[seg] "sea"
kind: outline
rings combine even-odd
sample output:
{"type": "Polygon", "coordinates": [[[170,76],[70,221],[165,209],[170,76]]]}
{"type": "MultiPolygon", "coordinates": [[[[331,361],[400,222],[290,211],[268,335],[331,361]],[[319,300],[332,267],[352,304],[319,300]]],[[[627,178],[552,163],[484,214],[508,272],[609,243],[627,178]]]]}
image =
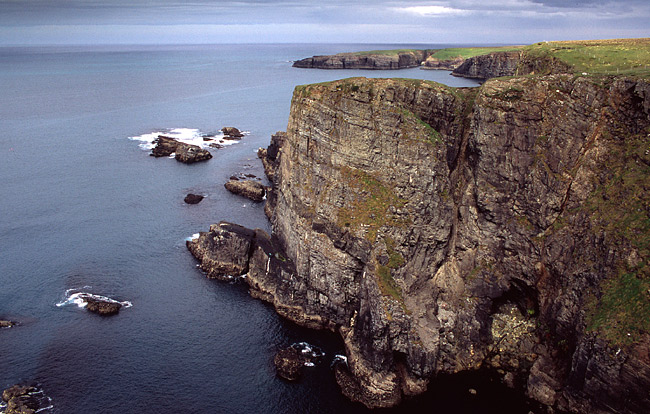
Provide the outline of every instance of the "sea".
{"type": "MultiPolygon", "coordinates": [[[[371,412],[341,395],[330,365],[344,351],[340,339],[332,333],[306,330],[278,316],[270,306],[249,296],[244,283],[208,280],[184,245],[187,239],[221,220],[270,231],[262,205],[229,193],[223,186],[230,176],[252,175],[267,183],[256,150],[269,144],[271,134],[286,129],[294,86],[354,76],[420,78],[460,87],[477,87],[476,81],[453,77],[448,72],[411,69],[392,71],[296,69],[292,61],[313,55],[373,49],[449,47],[453,45],[301,44],[262,44],[258,45],[54,46],[0,48],[0,318],[18,321],[18,326],[0,330],[0,390],[15,384],[36,384],[44,413],[361,413],[371,412]],[[188,166],[169,158],[149,157],[150,141],[160,133],[205,145],[204,136],[230,145],[211,149],[213,159],[188,166]],[[298,383],[287,383],[276,376],[272,360],[276,350],[294,344],[324,353],[298,383]],[[102,296],[125,304],[117,316],[101,317],[83,309],[84,294],[102,296]],[[233,125],[246,133],[239,142],[224,141],[219,129],[233,125]],[[203,202],[191,206],[182,200],[189,192],[205,195],[203,202]]],[[[485,373],[438,378],[427,392],[397,408],[373,412],[444,413],[528,413],[530,405],[521,394],[510,390],[485,373]]]]}

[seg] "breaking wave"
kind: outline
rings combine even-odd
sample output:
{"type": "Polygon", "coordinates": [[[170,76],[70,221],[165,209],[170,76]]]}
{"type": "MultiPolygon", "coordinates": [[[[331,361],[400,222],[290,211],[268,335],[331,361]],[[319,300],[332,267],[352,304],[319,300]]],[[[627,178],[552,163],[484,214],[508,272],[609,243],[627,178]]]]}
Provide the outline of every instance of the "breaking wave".
{"type": "MultiPolygon", "coordinates": [[[[222,147],[232,145],[240,141],[236,139],[227,139],[221,131],[213,134],[201,132],[199,129],[183,128],[172,128],[170,129],[162,130],[136,136],[129,137],[129,140],[140,141],[139,147],[144,150],[148,151],[154,148],[155,144],[152,142],[160,135],[176,139],[178,141],[198,146],[202,148],[215,147],[213,146],[222,147]]],[[[248,131],[242,131],[242,134],[248,135],[248,131]]]]}

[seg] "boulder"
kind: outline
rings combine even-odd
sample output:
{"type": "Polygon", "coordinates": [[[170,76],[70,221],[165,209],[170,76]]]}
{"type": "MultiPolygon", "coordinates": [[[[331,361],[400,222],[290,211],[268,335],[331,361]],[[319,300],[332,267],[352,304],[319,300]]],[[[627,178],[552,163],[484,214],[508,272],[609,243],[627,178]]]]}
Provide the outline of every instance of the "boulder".
{"type": "Polygon", "coordinates": [[[296,381],[301,377],[304,369],[304,358],[300,351],[291,346],[280,350],[275,354],[274,361],[277,375],[282,378],[289,381],[296,381]]]}
{"type": "Polygon", "coordinates": [[[238,128],[232,127],[223,127],[221,130],[226,138],[240,138],[244,136],[238,128]]]}
{"type": "Polygon", "coordinates": [[[224,185],[227,190],[235,194],[238,194],[248,198],[254,201],[263,201],[267,191],[267,187],[256,181],[250,180],[232,180],[232,179],[224,185]]]}
{"type": "Polygon", "coordinates": [[[122,304],[116,302],[87,297],[85,300],[87,304],[86,307],[87,310],[104,316],[108,316],[112,315],[117,314],[122,306],[122,304]]]}
{"type": "Polygon", "coordinates": [[[199,195],[190,193],[184,198],[184,202],[188,204],[197,204],[202,201],[202,200],[204,197],[203,195],[199,195]]]}

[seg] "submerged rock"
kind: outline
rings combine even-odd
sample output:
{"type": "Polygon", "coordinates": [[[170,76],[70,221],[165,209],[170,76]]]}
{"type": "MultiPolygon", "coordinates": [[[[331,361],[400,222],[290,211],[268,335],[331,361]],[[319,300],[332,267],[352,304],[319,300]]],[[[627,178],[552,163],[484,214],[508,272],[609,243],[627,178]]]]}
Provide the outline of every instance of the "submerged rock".
{"type": "Polygon", "coordinates": [[[232,179],[224,185],[227,190],[235,194],[241,195],[250,199],[258,202],[263,201],[267,191],[267,187],[256,181],[250,180],[246,180],[232,179]]]}
{"type": "Polygon", "coordinates": [[[11,321],[7,320],[0,320],[0,328],[8,328],[12,327],[16,325],[16,322],[11,321]]]}
{"type": "Polygon", "coordinates": [[[196,145],[193,145],[181,142],[173,138],[160,135],[153,141],[157,144],[152,150],[151,155],[155,157],[165,157],[175,153],[175,159],[180,162],[187,163],[192,163],[210,159],[213,157],[208,150],[203,149],[196,145]]]}
{"type": "Polygon", "coordinates": [[[304,359],[299,351],[293,347],[290,347],[279,350],[275,355],[274,360],[277,375],[286,380],[291,381],[296,381],[301,377],[304,370],[304,359]]]}
{"type": "Polygon", "coordinates": [[[122,303],[111,301],[88,297],[85,298],[86,304],[86,309],[91,312],[106,316],[117,314],[122,307],[122,303]]]}
{"type": "Polygon", "coordinates": [[[203,200],[204,198],[204,196],[190,193],[184,198],[184,202],[188,204],[197,204],[203,200]]]}

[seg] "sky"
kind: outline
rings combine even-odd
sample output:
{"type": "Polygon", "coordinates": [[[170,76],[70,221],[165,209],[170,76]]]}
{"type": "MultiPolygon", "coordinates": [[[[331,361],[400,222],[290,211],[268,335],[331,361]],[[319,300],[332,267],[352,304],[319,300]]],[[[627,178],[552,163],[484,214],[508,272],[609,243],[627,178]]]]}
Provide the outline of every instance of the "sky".
{"type": "Polygon", "coordinates": [[[650,37],[650,0],[450,0],[446,1],[334,0],[187,0],[0,0],[0,45],[69,44],[169,44],[204,43],[399,43],[524,44],[534,43],[539,41],[650,37]]]}

